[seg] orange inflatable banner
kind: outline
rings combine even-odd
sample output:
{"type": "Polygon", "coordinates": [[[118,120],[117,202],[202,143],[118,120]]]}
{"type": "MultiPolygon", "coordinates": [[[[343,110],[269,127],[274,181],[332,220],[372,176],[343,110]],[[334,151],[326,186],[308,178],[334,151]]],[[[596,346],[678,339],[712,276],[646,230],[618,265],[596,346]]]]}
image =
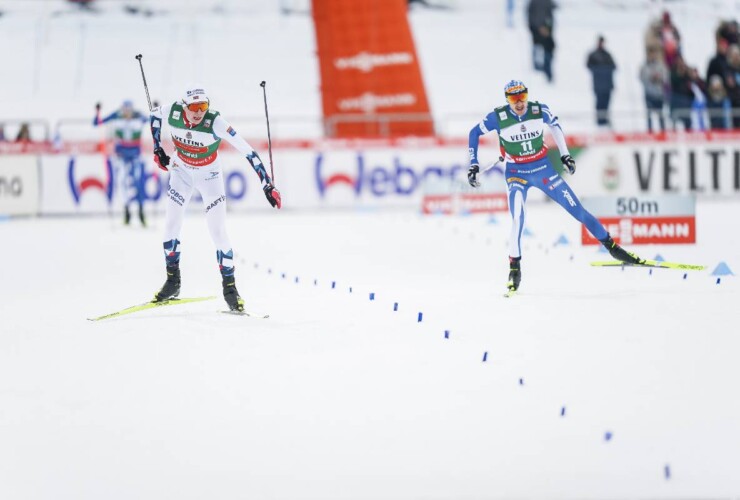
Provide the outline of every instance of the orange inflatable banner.
{"type": "Polygon", "coordinates": [[[434,130],[423,81],[407,16],[407,0],[313,0],[313,15],[317,40],[317,49],[320,65],[323,111],[326,135],[330,137],[394,137],[410,135],[425,136],[432,135],[434,130]]]}

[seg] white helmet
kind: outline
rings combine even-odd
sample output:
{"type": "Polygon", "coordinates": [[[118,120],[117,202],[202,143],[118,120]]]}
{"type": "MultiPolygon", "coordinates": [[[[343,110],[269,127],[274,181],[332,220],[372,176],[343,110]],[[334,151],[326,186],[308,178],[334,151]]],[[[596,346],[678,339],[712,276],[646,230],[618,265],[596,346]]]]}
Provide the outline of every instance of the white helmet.
{"type": "Polygon", "coordinates": [[[182,101],[183,105],[188,105],[194,103],[201,102],[205,102],[210,103],[210,101],[205,90],[199,86],[194,86],[185,91],[182,101]]]}

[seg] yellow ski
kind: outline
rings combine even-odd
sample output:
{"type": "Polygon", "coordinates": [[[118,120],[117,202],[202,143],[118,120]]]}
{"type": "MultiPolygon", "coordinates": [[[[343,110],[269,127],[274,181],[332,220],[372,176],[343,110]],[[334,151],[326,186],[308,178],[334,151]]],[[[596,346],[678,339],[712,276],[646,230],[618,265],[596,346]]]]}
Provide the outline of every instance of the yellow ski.
{"type": "Polygon", "coordinates": [[[152,301],[137,305],[115,312],[94,318],[86,318],[90,321],[98,321],[118,317],[129,314],[145,310],[166,306],[211,300],[216,298],[216,296],[210,296],[206,297],[184,298],[177,298],[159,302],[152,301]]]}

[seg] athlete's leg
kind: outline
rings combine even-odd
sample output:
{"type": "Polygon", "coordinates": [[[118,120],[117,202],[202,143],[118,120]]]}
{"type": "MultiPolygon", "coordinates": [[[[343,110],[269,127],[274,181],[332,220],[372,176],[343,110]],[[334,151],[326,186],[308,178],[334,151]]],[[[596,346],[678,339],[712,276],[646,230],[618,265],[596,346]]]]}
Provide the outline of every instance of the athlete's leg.
{"type": "Polygon", "coordinates": [[[552,169],[549,176],[550,181],[546,184],[540,183],[535,183],[539,188],[560,205],[572,216],[584,225],[587,229],[596,239],[601,240],[608,236],[607,230],[604,227],[592,214],[585,209],[573,191],[564,179],[552,169]]]}
{"type": "Polygon", "coordinates": [[[135,191],[136,195],[135,198],[138,204],[139,216],[142,225],[146,225],[143,207],[145,196],[145,183],[146,179],[145,174],[144,163],[139,155],[132,160],[132,164],[134,183],[135,191]]]}
{"type": "Polygon", "coordinates": [[[239,295],[235,285],[235,271],[233,250],[227,234],[225,222],[226,218],[226,199],[224,182],[220,163],[217,161],[207,167],[201,167],[197,179],[197,187],[202,195],[209,232],[217,250],[216,255],[222,277],[222,282],[224,298],[231,310],[240,311],[244,310],[244,302],[239,295]]]}
{"type": "Polygon", "coordinates": [[[164,247],[166,260],[168,265],[172,265],[179,264],[180,248],[179,250],[180,243],[179,239],[186,209],[192,195],[193,189],[193,170],[188,167],[184,167],[179,165],[173,165],[170,171],[169,189],[168,189],[166,205],[166,215],[164,231],[164,247]]]}
{"type": "Polygon", "coordinates": [[[193,188],[192,172],[187,168],[173,163],[170,172],[170,179],[166,205],[166,214],[163,246],[166,264],[167,280],[160,290],[155,295],[154,301],[164,301],[179,296],[181,283],[179,263],[180,259],[180,243],[179,239],[186,208],[192,194],[193,188]]]}
{"type": "Polygon", "coordinates": [[[510,213],[512,217],[512,223],[509,241],[509,256],[517,258],[521,256],[521,238],[525,222],[525,206],[527,191],[526,187],[518,183],[508,183],[508,200],[510,213]]]}
{"type": "Polygon", "coordinates": [[[209,166],[201,167],[197,173],[197,188],[201,194],[203,201],[208,229],[217,251],[225,256],[218,262],[224,267],[233,267],[233,255],[227,256],[233,252],[226,228],[226,198],[222,171],[218,161],[209,166]]]}
{"type": "Polygon", "coordinates": [[[112,164],[114,174],[114,181],[120,201],[124,216],[124,224],[129,224],[130,220],[130,211],[129,207],[130,201],[129,178],[129,166],[125,158],[119,155],[109,157],[112,164]]]}
{"type": "Polygon", "coordinates": [[[516,291],[519,287],[521,279],[521,237],[523,232],[525,221],[525,207],[528,184],[524,179],[507,176],[507,184],[509,191],[509,197],[508,197],[510,213],[512,217],[512,224],[509,242],[509,274],[507,288],[511,291],[516,291]]]}

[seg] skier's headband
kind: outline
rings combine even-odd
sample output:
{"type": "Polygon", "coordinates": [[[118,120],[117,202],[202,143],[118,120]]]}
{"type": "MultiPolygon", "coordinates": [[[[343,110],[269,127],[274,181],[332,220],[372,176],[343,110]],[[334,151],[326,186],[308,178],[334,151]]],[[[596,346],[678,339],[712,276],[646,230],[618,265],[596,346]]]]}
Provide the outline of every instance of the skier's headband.
{"type": "Polygon", "coordinates": [[[203,101],[199,102],[194,102],[186,105],[186,106],[190,111],[195,112],[199,111],[204,112],[208,110],[209,106],[209,102],[207,101],[203,101]]]}
{"type": "Polygon", "coordinates": [[[506,99],[508,103],[512,105],[518,102],[520,102],[527,101],[528,97],[528,92],[525,90],[526,91],[514,94],[506,94],[506,99]]]}

